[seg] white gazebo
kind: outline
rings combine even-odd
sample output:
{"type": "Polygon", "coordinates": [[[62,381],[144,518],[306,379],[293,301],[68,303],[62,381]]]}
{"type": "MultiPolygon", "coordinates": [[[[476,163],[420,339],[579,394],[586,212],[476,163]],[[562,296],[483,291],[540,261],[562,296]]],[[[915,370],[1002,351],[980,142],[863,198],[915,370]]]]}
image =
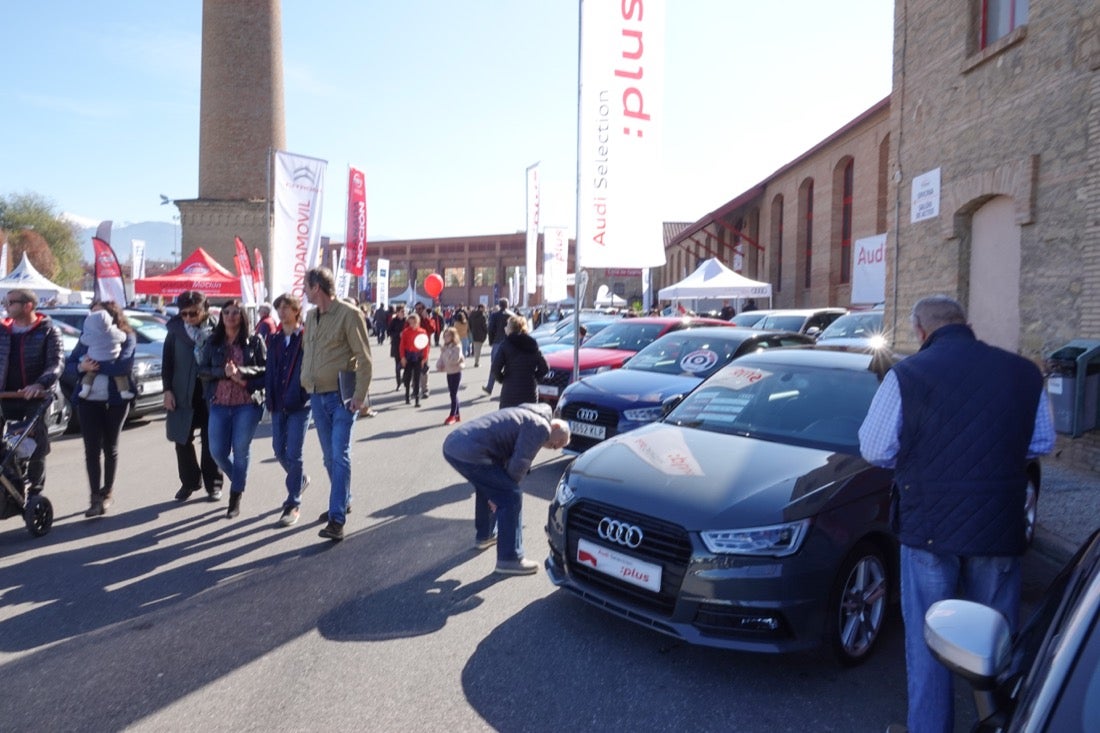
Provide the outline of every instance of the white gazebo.
{"type": "Polygon", "coordinates": [[[35,269],[24,252],[21,262],[6,276],[0,279],[0,297],[4,297],[10,290],[23,289],[34,291],[41,302],[57,298],[67,297],[72,291],[50,281],[35,269]]]}
{"type": "Polygon", "coordinates": [[[417,293],[413,284],[410,282],[405,290],[398,294],[390,296],[387,304],[400,303],[405,304],[410,313],[417,302],[420,302],[430,309],[433,305],[434,301],[431,297],[417,293]]]}
{"type": "Polygon", "coordinates": [[[696,270],[680,281],[659,290],[658,295],[659,300],[707,300],[759,298],[767,298],[770,302],[772,295],[772,287],[770,283],[754,281],[735,272],[724,265],[716,258],[710,258],[699,265],[696,270]]]}

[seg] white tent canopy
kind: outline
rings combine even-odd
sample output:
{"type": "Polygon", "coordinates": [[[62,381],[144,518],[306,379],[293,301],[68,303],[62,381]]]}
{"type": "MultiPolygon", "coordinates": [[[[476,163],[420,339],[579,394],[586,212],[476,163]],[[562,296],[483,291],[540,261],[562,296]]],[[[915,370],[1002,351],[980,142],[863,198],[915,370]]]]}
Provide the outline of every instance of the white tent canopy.
{"type": "Polygon", "coordinates": [[[658,297],[662,300],[753,298],[772,298],[772,287],[770,283],[754,281],[735,272],[724,265],[716,258],[710,258],[699,265],[696,270],[682,280],[659,290],[658,297]]]}
{"type": "Polygon", "coordinates": [[[431,308],[433,301],[431,297],[417,293],[413,284],[409,283],[406,289],[401,293],[389,296],[389,304],[401,302],[406,305],[410,312],[417,302],[424,303],[426,307],[431,308]]]}
{"type": "Polygon", "coordinates": [[[39,273],[30,262],[25,251],[21,261],[7,276],[0,278],[0,297],[5,296],[10,290],[19,289],[33,290],[41,301],[68,296],[71,290],[55,284],[39,273]]]}
{"type": "Polygon", "coordinates": [[[627,304],[627,300],[611,292],[606,284],[599,287],[595,298],[594,305],[598,307],[625,307],[627,304]]]}

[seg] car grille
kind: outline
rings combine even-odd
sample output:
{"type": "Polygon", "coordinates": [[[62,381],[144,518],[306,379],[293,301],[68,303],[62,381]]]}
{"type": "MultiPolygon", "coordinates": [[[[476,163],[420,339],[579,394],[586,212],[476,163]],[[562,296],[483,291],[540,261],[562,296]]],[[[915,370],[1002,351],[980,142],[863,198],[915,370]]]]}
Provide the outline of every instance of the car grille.
{"type": "Polygon", "coordinates": [[[691,544],[687,534],[680,526],[654,518],[595,502],[582,500],[569,509],[566,532],[568,555],[568,567],[575,578],[625,602],[668,616],[672,614],[692,551],[691,544]],[[582,538],[617,551],[622,551],[643,560],[662,565],[661,591],[655,593],[598,572],[587,565],[576,562],[578,541],[582,538]],[[606,516],[636,525],[643,531],[644,538],[638,549],[628,550],[609,543],[598,536],[597,529],[601,519],[606,516]]]}
{"type": "MultiPolygon", "coordinates": [[[[598,425],[605,428],[605,439],[609,438],[616,434],[619,418],[618,412],[591,403],[581,402],[571,402],[562,407],[561,414],[562,419],[598,425]],[[586,419],[581,420],[577,413],[582,410],[595,412],[597,418],[592,421],[590,414],[585,415],[586,419]]],[[[574,433],[567,448],[583,451],[596,445],[601,441],[594,438],[579,435],[574,433]]]]}
{"type": "Polygon", "coordinates": [[[569,369],[555,370],[548,371],[541,380],[541,384],[557,387],[560,393],[570,382],[573,370],[569,369]]]}

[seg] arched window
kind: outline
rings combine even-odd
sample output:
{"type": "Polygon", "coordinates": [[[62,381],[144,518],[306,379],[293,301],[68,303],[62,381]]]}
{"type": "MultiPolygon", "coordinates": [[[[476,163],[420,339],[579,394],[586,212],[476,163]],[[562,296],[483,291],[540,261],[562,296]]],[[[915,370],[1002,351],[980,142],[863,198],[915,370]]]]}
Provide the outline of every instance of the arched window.
{"type": "Polygon", "coordinates": [[[782,195],[776,195],[771,204],[771,256],[770,261],[771,279],[777,293],[782,290],[783,274],[783,232],[784,200],[782,195]]]}
{"type": "Polygon", "coordinates": [[[851,282],[851,262],[853,217],[854,161],[850,156],[841,160],[834,172],[834,226],[839,228],[834,231],[833,241],[836,247],[835,253],[839,262],[839,283],[845,284],[851,282]]]}
{"type": "Polygon", "coordinates": [[[802,276],[803,287],[808,290],[812,287],[813,233],[814,182],[812,178],[806,178],[801,185],[799,192],[799,230],[797,239],[799,246],[796,251],[800,254],[796,269],[801,272],[802,276]]]}

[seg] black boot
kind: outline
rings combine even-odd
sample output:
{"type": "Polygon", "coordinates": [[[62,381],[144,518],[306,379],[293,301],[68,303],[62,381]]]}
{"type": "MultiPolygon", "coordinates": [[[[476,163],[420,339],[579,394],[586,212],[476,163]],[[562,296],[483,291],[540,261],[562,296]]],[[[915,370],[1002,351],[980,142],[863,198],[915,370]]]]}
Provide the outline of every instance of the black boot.
{"type": "Polygon", "coordinates": [[[106,513],[106,509],[110,502],[110,494],[102,491],[92,492],[90,499],[90,505],[83,515],[87,518],[90,518],[102,516],[106,513]]]}
{"type": "Polygon", "coordinates": [[[229,519],[233,519],[239,515],[240,511],[241,492],[231,492],[229,498],[229,503],[226,518],[229,519]]]}

